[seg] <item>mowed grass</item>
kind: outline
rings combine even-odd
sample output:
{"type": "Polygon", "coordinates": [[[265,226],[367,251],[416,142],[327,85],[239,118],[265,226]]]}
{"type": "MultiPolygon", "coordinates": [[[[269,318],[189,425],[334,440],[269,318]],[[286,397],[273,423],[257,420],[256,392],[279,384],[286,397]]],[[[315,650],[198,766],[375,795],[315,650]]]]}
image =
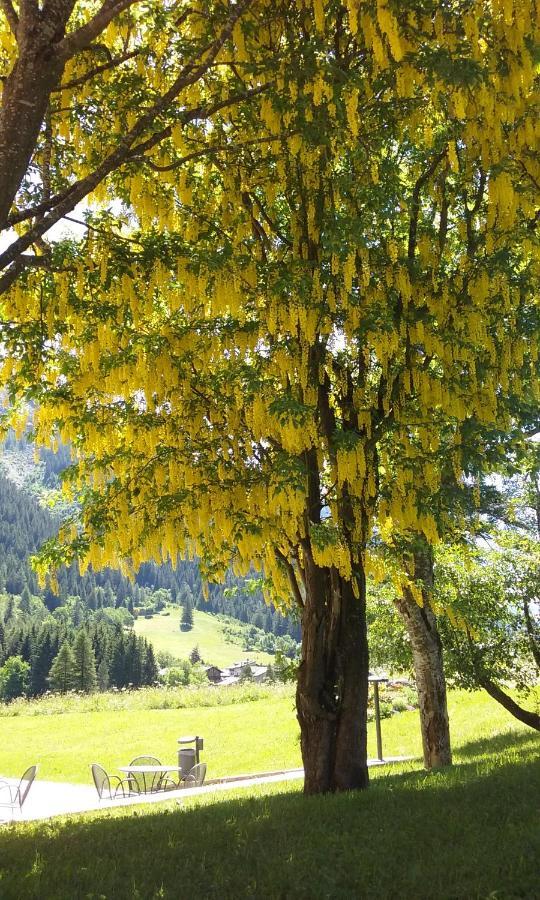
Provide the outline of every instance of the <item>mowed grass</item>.
{"type": "MultiPolygon", "coordinates": [[[[450,697],[456,765],[444,770],[427,774],[415,763],[372,770],[372,785],[367,792],[305,798],[296,782],[202,796],[176,804],[129,808],[17,825],[0,830],[0,895],[3,900],[96,898],[163,898],[173,900],[272,898],[376,898],[456,900],[460,898],[538,898],[540,835],[538,820],[540,789],[539,736],[516,725],[487,696],[458,694],[450,697]]],[[[403,713],[384,723],[388,743],[393,739],[418,747],[417,713],[403,713]]]]}
{"type": "MultiPolygon", "coordinates": [[[[58,713],[43,716],[27,715],[0,718],[0,776],[17,775],[29,759],[40,764],[39,778],[72,782],[90,782],[90,763],[99,762],[108,770],[113,770],[140,755],[157,756],[163,763],[174,762],[178,748],[177,739],[183,735],[202,735],[205,741],[204,760],[208,765],[208,778],[299,766],[298,728],[294,711],[293,690],[264,691],[265,699],[223,705],[218,693],[234,689],[217,688],[215,692],[215,706],[196,708],[143,709],[137,702],[140,698],[133,694],[133,707],[129,708],[129,696],[121,697],[128,707],[107,710],[58,713]]],[[[110,703],[114,706],[116,697],[112,694],[110,703]]]]}
{"type": "Polygon", "coordinates": [[[147,619],[140,617],[135,621],[134,627],[136,634],[143,636],[152,643],[156,651],[165,651],[180,659],[187,658],[196,645],[202,658],[205,663],[225,667],[248,657],[262,664],[273,663],[273,656],[260,651],[244,651],[241,644],[234,644],[226,641],[223,632],[223,623],[215,616],[194,609],[194,624],[191,630],[184,632],[180,630],[181,607],[168,607],[167,611],[170,615],[159,614],[147,619]]]}
{"type": "MultiPolygon", "coordinates": [[[[37,762],[41,779],[89,784],[91,762],[98,762],[110,771],[128,763],[137,755],[152,755],[167,763],[175,761],[179,736],[199,734],[205,739],[203,759],[208,765],[208,778],[295,768],[301,765],[298,724],[296,720],[293,685],[235,687],[131,692],[86,697],[50,698],[14,706],[10,711],[18,714],[0,716],[0,776],[17,777],[27,765],[37,762]]],[[[486,695],[455,692],[450,695],[451,727],[457,741],[474,734],[477,741],[490,737],[494,731],[512,730],[518,724],[486,695]]],[[[421,756],[421,743],[417,710],[397,714],[382,721],[383,751],[386,756],[421,756]]],[[[368,732],[370,757],[376,757],[375,729],[371,723],[368,732]]]]}

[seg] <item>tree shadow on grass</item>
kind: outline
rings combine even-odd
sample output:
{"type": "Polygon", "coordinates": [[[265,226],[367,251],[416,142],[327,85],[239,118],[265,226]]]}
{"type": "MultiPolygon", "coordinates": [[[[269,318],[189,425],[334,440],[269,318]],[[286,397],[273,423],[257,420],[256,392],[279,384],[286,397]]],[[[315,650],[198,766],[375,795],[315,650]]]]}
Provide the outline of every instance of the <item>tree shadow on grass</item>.
{"type": "Polygon", "coordinates": [[[485,757],[486,753],[493,754],[502,753],[514,749],[533,750],[535,747],[540,754],[540,733],[532,729],[527,732],[519,732],[510,730],[504,733],[500,733],[490,737],[467,742],[456,748],[456,757],[463,758],[485,757]]]}
{"type": "Polygon", "coordinates": [[[3,900],[70,898],[169,898],[179,900],[246,898],[394,898],[531,898],[538,897],[537,866],[540,843],[538,828],[538,798],[540,794],[540,765],[532,752],[525,752],[521,765],[466,764],[435,773],[410,773],[391,775],[377,781],[369,791],[331,796],[304,797],[300,792],[274,786],[266,796],[225,798],[216,795],[215,802],[180,808],[123,810],[107,817],[81,818],[9,828],[0,833],[0,895],[3,900]]]}

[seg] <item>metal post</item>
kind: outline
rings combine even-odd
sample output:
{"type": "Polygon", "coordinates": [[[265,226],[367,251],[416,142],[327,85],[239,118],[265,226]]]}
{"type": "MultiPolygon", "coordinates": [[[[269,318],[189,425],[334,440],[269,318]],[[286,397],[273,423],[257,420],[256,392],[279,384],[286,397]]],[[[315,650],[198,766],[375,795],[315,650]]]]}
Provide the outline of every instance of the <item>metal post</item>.
{"type": "Polygon", "coordinates": [[[377,749],[378,759],[383,762],[382,745],[382,739],[380,717],[379,692],[379,685],[378,681],[373,681],[374,691],[374,699],[375,721],[376,729],[377,749]]]}

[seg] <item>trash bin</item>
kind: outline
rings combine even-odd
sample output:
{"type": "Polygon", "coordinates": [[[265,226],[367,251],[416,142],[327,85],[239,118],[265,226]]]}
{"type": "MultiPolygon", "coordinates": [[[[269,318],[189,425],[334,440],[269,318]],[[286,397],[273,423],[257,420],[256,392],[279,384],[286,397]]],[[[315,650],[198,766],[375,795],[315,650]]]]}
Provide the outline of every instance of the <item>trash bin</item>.
{"type": "Polygon", "coordinates": [[[204,741],[202,737],[198,736],[183,736],[178,739],[178,744],[185,747],[190,744],[194,745],[195,752],[196,756],[195,762],[197,765],[200,761],[200,752],[204,746],[204,741]]]}
{"type": "Polygon", "coordinates": [[[185,778],[190,771],[196,764],[196,751],[192,748],[184,748],[179,750],[178,755],[178,762],[181,773],[181,777],[185,778]]]}

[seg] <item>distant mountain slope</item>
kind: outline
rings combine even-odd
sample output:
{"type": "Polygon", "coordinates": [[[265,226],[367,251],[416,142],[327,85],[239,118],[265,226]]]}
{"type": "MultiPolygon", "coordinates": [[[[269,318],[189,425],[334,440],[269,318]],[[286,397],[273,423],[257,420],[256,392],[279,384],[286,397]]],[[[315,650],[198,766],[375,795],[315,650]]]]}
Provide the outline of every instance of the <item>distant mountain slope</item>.
{"type": "Polygon", "coordinates": [[[248,649],[244,646],[250,630],[244,626],[244,643],[241,636],[236,637],[235,641],[227,637],[226,627],[221,618],[201,610],[195,610],[193,626],[189,631],[181,631],[179,627],[179,612],[169,607],[166,612],[148,619],[139,616],[134,625],[135,633],[151,642],[156,652],[164,651],[177,658],[187,658],[196,646],[203,662],[223,667],[228,666],[248,656],[263,664],[273,662],[274,656],[255,647],[248,649]]]}
{"type": "Polygon", "coordinates": [[[90,571],[81,577],[75,564],[58,575],[59,593],[57,597],[49,588],[40,588],[29,564],[29,558],[45,540],[54,534],[67,505],[51,507],[51,501],[60,485],[59,474],[70,462],[69,448],[61,445],[56,453],[49,450],[42,450],[36,455],[32,443],[10,434],[0,449],[0,592],[19,594],[27,586],[31,593],[43,597],[50,610],[62,603],[70,596],[80,597],[83,605],[93,609],[103,606],[127,606],[130,610],[161,609],[166,602],[187,603],[208,613],[222,613],[276,635],[288,635],[296,640],[300,640],[300,627],[294,619],[285,617],[266,605],[253,579],[238,578],[229,572],[224,585],[210,585],[208,601],[203,600],[202,583],[197,563],[179,559],[175,570],[170,563],[161,565],[151,562],[142,565],[133,584],[117,570],[108,569],[95,573],[90,571]]]}

